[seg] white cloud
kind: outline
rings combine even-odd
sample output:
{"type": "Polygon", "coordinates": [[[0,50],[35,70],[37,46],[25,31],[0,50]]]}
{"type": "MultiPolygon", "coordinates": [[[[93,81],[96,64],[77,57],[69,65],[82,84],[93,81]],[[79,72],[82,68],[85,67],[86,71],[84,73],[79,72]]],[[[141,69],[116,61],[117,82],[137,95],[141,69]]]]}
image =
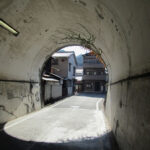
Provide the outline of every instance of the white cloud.
{"type": "Polygon", "coordinates": [[[89,49],[85,48],[81,46],[67,46],[69,47],[62,48],[63,50],[68,51],[74,51],[76,56],[81,55],[79,54],[84,54],[89,52],[89,49]]]}

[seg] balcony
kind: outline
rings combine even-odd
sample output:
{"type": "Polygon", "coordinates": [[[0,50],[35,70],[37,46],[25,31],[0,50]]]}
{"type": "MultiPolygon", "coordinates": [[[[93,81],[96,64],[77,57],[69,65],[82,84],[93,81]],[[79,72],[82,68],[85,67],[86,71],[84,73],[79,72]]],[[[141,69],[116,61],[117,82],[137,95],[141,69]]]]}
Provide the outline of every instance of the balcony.
{"type": "Polygon", "coordinates": [[[83,80],[105,80],[106,82],[106,75],[84,75],[83,78],[83,80]]]}
{"type": "Polygon", "coordinates": [[[104,65],[100,63],[84,63],[83,66],[83,68],[104,68],[104,65]]]}

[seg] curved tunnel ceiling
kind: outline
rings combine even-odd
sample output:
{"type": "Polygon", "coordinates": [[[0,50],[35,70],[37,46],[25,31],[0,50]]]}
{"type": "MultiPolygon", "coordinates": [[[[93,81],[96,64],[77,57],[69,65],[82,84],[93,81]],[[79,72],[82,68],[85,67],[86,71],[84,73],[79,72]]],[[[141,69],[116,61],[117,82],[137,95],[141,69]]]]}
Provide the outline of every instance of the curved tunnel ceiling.
{"type": "Polygon", "coordinates": [[[62,47],[69,45],[79,44],[79,43],[70,41],[65,43],[61,40],[65,37],[65,32],[69,30],[82,34],[80,35],[86,34],[84,29],[82,27],[84,26],[90,34],[94,35],[96,39],[95,43],[96,47],[102,49],[103,53],[102,55],[108,67],[111,77],[111,83],[137,74],[148,72],[150,67],[149,53],[150,43],[149,45],[150,33],[149,27],[150,13],[149,7],[150,2],[147,0],[128,0],[124,1],[116,0],[111,1],[107,0],[62,0],[44,0],[40,1],[36,0],[32,1],[33,0],[2,0],[0,3],[0,17],[21,33],[16,37],[11,34],[2,28],[0,28],[0,43],[1,47],[0,62],[0,71],[1,69],[0,78],[3,80],[28,80],[39,81],[39,73],[43,64],[50,54],[62,47]]]}

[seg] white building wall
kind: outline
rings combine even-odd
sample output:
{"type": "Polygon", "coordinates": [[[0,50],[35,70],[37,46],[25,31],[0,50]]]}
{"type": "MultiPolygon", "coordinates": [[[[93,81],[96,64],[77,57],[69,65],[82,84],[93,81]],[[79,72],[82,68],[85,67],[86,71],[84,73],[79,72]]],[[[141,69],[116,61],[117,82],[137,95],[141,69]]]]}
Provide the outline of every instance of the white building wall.
{"type": "Polygon", "coordinates": [[[49,100],[51,97],[51,88],[52,84],[51,86],[50,82],[46,82],[45,87],[45,101],[49,100]]]}
{"type": "Polygon", "coordinates": [[[73,94],[73,87],[68,87],[68,94],[69,96],[73,94]]]}
{"type": "Polygon", "coordinates": [[[52,65],[52,67],[56,68],[59,70],[54,69],[53,72],[54,70],[54,74],[58,75],[64,78],[68,76],[68,58],[63,57],[65,58],[62,57],[60,58],[56,58],[54,59],[58,59],[58,65],[52,65]]]}
{"type": "Polygon", "coordinates": [[[71,79],[72,80],[71,83],[72,81],[71,86],[68,87],[68,95],[72,95],[73,93],[73,80],[75,79],[74,68],[75,66],[76,68],[76,63],[73,55],[71,55],[68,60],[68,79],[71,79]],[[71,63],[71,69],[69,72],[69,63],[71,63]]]}
{"type": "Polygon", "coordinates": [[[60,83],[55,83],[47,82],[45,85],[45,101],[47,101],[51,98],[55,98],[54,99],[58,98],[62,96],[62,85],[58,84],[60,83]]]}
{"type": "MultiPolygon", "coordinates": [[[[71,55],[68,57],[55,57],[55,59],[58,59],[58,65],[52,65],[52,67],[56,68],[59,70],[54,69],[54,74],[55,74],[67,79],[68,80],[67,82],[68,86],[67,91],[68,89],[68,95],[72,95],[73,93],[73,80],[75,79],[74,68],[75,66],[76,68],[76,64],[73,53],[72,55],[71,55]],[[69,63],[71,63],[71,69],[69,72],[69,63]]],[[[52,93],[54,93],[53,91],[52,93]]]]}
{"type": "Polygon", "coordinates": [[[53,85],[52,88],[52,98],[58,98],[62,96],[62,85],[53,85]]]}
{"type": "Polygon", "coordinates": [[[75,62],[74,57],[75,56],[71,55],[68,60],[68,78],[70,79],[74,78],[73,75],[74,77],[73,72],[73,68],[76,67],[76,63],[75,62]],[[69,71],[69,63],[71,63],[71,71],[69,71]]]}

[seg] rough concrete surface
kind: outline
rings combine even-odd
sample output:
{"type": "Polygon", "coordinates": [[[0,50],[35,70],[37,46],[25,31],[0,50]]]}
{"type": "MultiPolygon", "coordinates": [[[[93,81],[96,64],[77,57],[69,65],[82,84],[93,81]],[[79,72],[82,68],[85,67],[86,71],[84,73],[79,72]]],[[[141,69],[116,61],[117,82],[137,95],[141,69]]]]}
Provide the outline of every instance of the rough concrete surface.
{"type": "Polygon", "coordinates": [[[39,85],[37,84],[27,83],[21,82],[9,82],[1,81],[0,84],[0,123],[3,123],[16,118],[24,115],[39,109],[41,108],[41,104],[39,94],[39,85]]]}
{"type": "Polygon", "coordinates": [[[149,148],[150,119],[149,115],[150,115],[149,91],[150,87],[150,78],[149,77],[142,79],[138,79],[117,84],[113,85],[110,87],[111,89],[108,94],[107,108],[106,108],[109,120],[112,127],[117,140],[122,145],[121,148],[126,150],[130,149],[137,150],[149,150],[150,146],[149,148]],[[111,99],[113,99],[113,101],[109,101],[110,96],[111,94],[111,99]],[[128,144],[124,142],[125,140],[128,144]]]}
{"type": "MultiPolygon", "coordinates": [[[[82,37],[89,33],[93,35],[95,39],[94,45],[98,48],[99,51],[102,50],[102,57],[105,62],[109,72],[109,88],[107,96],[106,109],[105,109],[114,133],[122,150],[150,150],[150,139],[149,130],[150,126],[149,119],[150,92],[149,91],[150,61],[150,8],[150,0],[65,0],[12,0],[0,0],[0,18],[2,19],[18,31],[20,35],[16,36],[0,27],[0,80],[12,81],[14,84],[14,89],[18,86],[18,82],[25,81],[29,82],[32,81],[40,83],[40,76],[43,64],[49,57],[53,53],[59,49],[66,46],[75,44],[79,45],[82,43],[78,41],[62,41],[68,31],[73,31],[82,37]],[[83,30],[83,25],[87,30],[83,30]],[[140,78],[134,78],[138,76],[140,78]],[[128,80],[129,78],[134,80],[128,80]]],[[[12,93],[9,89],[8,82],[3,82],[3,92],[0,91],[0,117],[1,121],[6,121],[9,119],[14,119],[14,109],[17,109],[20,104],[22,105],[16,116],[24,115],[27,110],[27,106],[20,102],[22,98],[13,98],[13,104],[10,98],[18,92],[16,91],[12,93]]],[[[18,91],[23,91],[26,85],[21,85],[18,91]]],[[[40,85],[36,90],[40,96],[40,85]]],[[[30,95],[30,90],[27,90],[27,95],[30,95]]],[[[26,104],[28,104],[28,98],[25,98],[26,104]]],[[[39,96],[40,103],[43,103],[39,96]]]]}
{"type": "MultiPolygon", "coordinates": [[[[3,142],[4,138],[8,141],[10,139],[17,142],[13,143],[14,147],[18,147],[19,143],[23,142],[27,144],[32,143],[31,149],[41,149],[42,147],[47,149],[51,149],[59,146],[62,150],[66,148],[71,150],[76,148],[80,149],[99,150],[117,150],[117,145],[114,138],[107,121],[103,113],[102,108],[103,99],[100,94],[98,97],[94,97],[93,98],[94,94],[90,95],[92,97],[88,97],[85,93],[84,95],[73,96],[65,99],[62,101],[57,103],[52,106],[48,106],[45,108],[39,111],[12,121],[11,121],[4,125],[3,130],[0,134],[0,138],[3,142]],[[41,148],[37,147],[40,146],[41,148]]],[[[8,144],[2,142],[1,144],[4,148],[9,149],[6,145],[8,144]]],[[[20,148],[27,149],[28,147],[24,147],[24,143],[20,148]]]]}

